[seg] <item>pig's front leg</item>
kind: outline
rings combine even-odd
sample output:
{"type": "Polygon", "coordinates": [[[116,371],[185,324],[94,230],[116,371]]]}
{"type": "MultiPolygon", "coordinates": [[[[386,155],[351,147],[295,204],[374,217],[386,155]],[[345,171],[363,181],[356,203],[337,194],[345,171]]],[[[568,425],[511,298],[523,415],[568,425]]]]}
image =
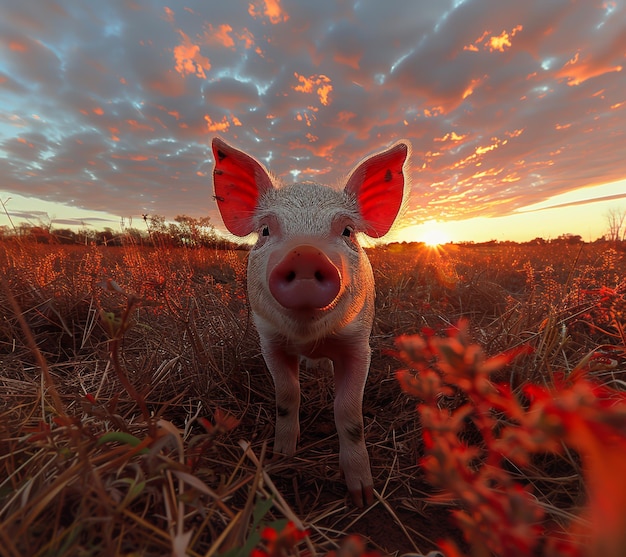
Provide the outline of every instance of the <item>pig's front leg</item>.
{"type": "Polygon", "coordinates": [[[368,453],[365,445],[362,406],[363,392],[369,369],[371,352],[369,344],[352,346],[352,351],[334,360],[335,378],[335,398],[334,409],[336,426],[340,444],[339,463],[344,475],[349,492],[355,504],[360,507],[373,503],[373,484],[368,453]]]}
{"type": "Polygon", "coordinates": [[[275,437],[273,453],[291,456],[295,453],[300,431],[299,426],[300,387],[299,380],[299,356],[288,354],[276,343],[261,340],[261,345],[264,358],[267,366],[273,378],[275,387],[276,405],[276,416],[275,437]]]}

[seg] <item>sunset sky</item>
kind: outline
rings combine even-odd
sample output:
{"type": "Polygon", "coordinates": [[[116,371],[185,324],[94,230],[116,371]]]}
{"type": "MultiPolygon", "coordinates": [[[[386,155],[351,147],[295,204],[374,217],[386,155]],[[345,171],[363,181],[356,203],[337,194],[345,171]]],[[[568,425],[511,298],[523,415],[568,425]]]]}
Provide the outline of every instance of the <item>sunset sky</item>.
{"type": "MultiPolygon", "coordinates": [[[[445,233],[452,241],[523,240],[572,233],[591,241],[606,232],[608,209],[626,209],[626,0],[543,0],[532,2],[497,0],[315,0],[189,1],[117,0],[97,1],[0,0],[0,196],[13,222],[52,223],[56,228],[82,224],[119,230],[121,217],[141,228],[141,214],[210,216],[217,227],[223,226],[211,196],[211,138],[218,135],[257,158],[285,182],[311,180],[336,185],[360,159],[404,137],[412,142],[412,192],[401,228],[392,239],[419,240],[432,233],[445,233]]],[[[0,204],[0,226],[10,222],[0,204]]]]}

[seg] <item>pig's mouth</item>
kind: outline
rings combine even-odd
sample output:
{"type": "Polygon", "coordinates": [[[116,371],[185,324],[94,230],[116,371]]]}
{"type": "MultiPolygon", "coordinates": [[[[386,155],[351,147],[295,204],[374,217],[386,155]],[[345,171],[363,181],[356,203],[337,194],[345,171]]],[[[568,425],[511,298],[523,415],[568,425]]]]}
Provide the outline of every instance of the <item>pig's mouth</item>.
{"type": "Polygon", "coordinates": [[[303,280],[297,280],[293,279],[281,287],[281,292],[271,291],[274,297],[282,307],[295,313],[316,314],[320,314],[325,313],[335,306],[338,296],[338,292],[336,288],[320,274],[314,278],[303,280]]]}

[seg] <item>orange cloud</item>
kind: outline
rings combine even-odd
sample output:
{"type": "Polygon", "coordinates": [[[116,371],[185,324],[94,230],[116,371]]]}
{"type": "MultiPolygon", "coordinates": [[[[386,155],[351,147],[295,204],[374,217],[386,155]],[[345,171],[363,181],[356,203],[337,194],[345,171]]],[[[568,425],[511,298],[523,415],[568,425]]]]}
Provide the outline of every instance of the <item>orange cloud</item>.
{"type": "Polygon", "coordinates": [[[524,128],[520,128],[522,129],[516,129],[512,131],[505,131],[505,135],[506,135],[511,138],[519,137],[524,131],[524,128]]]}
{"type": "Polygon", "coordinates": [[[500,35],[491,35],[491,31],[486,31],[472,44],[464,46],[464,50],[469,51],[478,52],[479,50],[477,45],[481,45],[486,50],[503,52],[512,46],[511,40],[518,32],[523,30],[523,25],[518,25],[509,31],[503,30],[500,35]]]}
{"type": "Polygon", "coordinates": [[[333,89],[330,78],[322,74],[320,75],[314,75],[307,78],[295,72],[294,75],[299,81],[300,85],[294,86],[293,89],[298,92],[311,93],[316,87],[316,92],[322,105],[326,106],[330,103],[329,96],[333,89]]]}
{"type": "Polygon", "coordinates": [[[503,53],[506,48],[510,48],[512,46],[511,39],[517,32],[522,30],[524,28],[520,25],[519,25],[512,29],[510,34],[503,30],[500,35],[491,37],[488,42],[489,50],[493,52],[495,49],[503,53]]]}
{"type": "Polygon", "coordinates": [[[129,154],[131,155],[111,154],[111,158],[115,159],[128,160],[139,162],[142,162],[151,159],[156,159],[157,157],[153,155],[147,156],[149,155],[129,154]]]}
{"type": "Polygon", "coordinates": [[[137,121],[132,119],[127,119],[126,122],[132,129],[139,130],[150,131],[154,131],[154,128],[145,124],[141,124],[137,121]]]}
{"type": "Polygon", "coordinates": [[[427,117],[434,117],[439,116],[445,113],[443,107],[439,106],[435,106],[430,109],[426,108],[425,110],[424,108],[424,116],[427,117]]]}
{"type": "Polygon", "coordinates": [[[280,5],[280,0],[265,0],[265,15],[269,18],[271,22],[275,24],[281,21],[287,21],[289,18],[287,14],[283,11],[280,5]]]}
{"type": "Polygon", "coordinates": [[[26,45],[17,41],[14,40],[9,43],[9,46],[10,50],[20,52],[26,52],[28,49],[26,45]]]}
{"type": "Polygon", "coordinates": [[[434,141],[437,142],[442,142],[451,141],[456,142],[461,141],[467,137],[467,135],[458,135],[455,131],[448,133],[442,137],[440,138],[435,138],[434,141]]]}
{"type": "Polygon", "coordinates": [[[493,150],[497,148],[501,145],[507,144],[506,140],[502,142],[501,142],[496,139],[494,143],[493,144],[482,147],[477,147],[475,151],[477,155],[481,155],[493,150]]]}
{"type": "Polygon", "coordinates": [[[501,178],[501,181],[504,182],[509,183],[513,183],[521,180],[521,177],[515,172],[512,173],[507,175],[501,178]]]}
{"type": "Polygon", "coordinates": [[[200,47],[192,43],[188,36],[181,30],[178,31],[184,41],[179,45],[174,48],[174,56],[176,63],[175,68],[178,73],[184,76],[191,74],[195,75],[199,78],[206,79],[205,70],[209,71],[211,67],[210,60],[200,54],[200,47]]]}
{"type": "Polygon", "coordinates": [[[230,128],[232,120],[232,125],[237,126],[242,126],[241,121],[235,116],[231,114],[231,121],[229,121],[228,117],[224,116],[221,121],[213,121],[209,115],[205,115],[204,118],[207,123],[207,132],[225,132],[230,128]]]}
{"type": "Polygon", "coordinates": [[[345,111],[341,111],[338,115],[338,121],[341,123],[346,123],[356,117],[356,114],[352,112],[345,111]]]}
{"type": "Polygon", "coordinates": [[[17,140],[18,142],[28,146],[28,147],[33,148],[34,146],[34,144],[21,137],[18,137],[17,140]]]}
{"type": "Polygon", "coordinates": [[[268,18],[272,24],[276,24],[288,21],[289,17],[287,13],[282,8],[280,4],[280,0],[264,0],[260,1],[256,0],[249,4],[248,12],[253,18],[257,18],[263,15],[268,18]]]}
{"type": "Polygon", "coordinates": [[[472,95],[476,87],[482,83],[482,78],[475,78],[477,79],[473,79],[467,87],[462,96],[462,99],[466,99],[468,97],[472,95]]]}
{"type": "Polygon", "coordinates": [[[207,29],[204,33],[204,41],[206,44],[217,45],[235,50],[236,46],[235,38],[242,43],[247,50],[251,48],[255,45],[255,37],[247,28],[243,28],[240,32],[235,31],[231,25],[227,24],[222,24],[216,27],[208,23],[207,29]]]}
{"type": "Polygon", "coordinates": [[[104,114],[104,110],[100,107],[97,107],[93,109],[93,113],[97,115],[102,115],[104,114]]]}
{"type": "Polygon", "coordinates": [[[166,6],[164,8],[165,16],[165,20],[171,23],[174,22],[174,13],[172,9],[166,6]]]}
{"type": "Polygon", "coordinates": [[[455,169],[467,167],[468,165],[473,164],[478,167],[483,163],[479,160],[481,156],[486,154],[507,144],[509,140],[507,139],[502,140],[496,137],[491,138],[492,143],[485,146],[478,146],[472,154],[457,162],[451,167],[455,169]]]}
{"type": "Polygon", "coordinates": [[[567,85],[572,86],[578,85],[591,78],[606,74],[606,73],[622,71],[623,67],[619,65],[612,66],[602,65],[593,60],[589,56],[583,60],[580,59],[580,52],[577,52],[563,67],[556,75],[558,77],[567,79],[567,85]]]}
{"type": "Polygon", "coordinates": [[[234,40],[230,34],[233,30],[232,26],[228,24],[223,24],[219,25],[216,29],[211,25],[209,23],[210,35],[214,42],[216,42],[228,48],[234,48],[235,44],[234,40]]]}
{"type": "Polygon", "coordinates": [[[337,53],[334,55],[334,59],[337,63],[346,65],[358,71],[360,63],[361,55],[362,54],[346,55],[337,53]]]}
{"type": "Polygon", "coordinates": [[[502,169],[500,168],[491,168],[474,174],[470,177],[470,180],[477,180],[481,178],[498,176],[502,171],[502,169]]]}
{"type": "MultiPolygon", "coordinates": [[[[245,27],[239,34],[235,34],[237,38],[244,43],[244,46],[248,49],[254,47],[254,35],[245,27]]],[[[257,53],[260,53],[260,48],[257,48],[257,53]]]]}
{"type": "Polygon", "coordinates": [[[205,115],[204,118],[207,123],[207,130],[210,132],[225,132],[230,128],[230,124],[226,116],[224,116],[221,122],[214,122],[209,115],[205,115]]]}
{"type": "Polygon", "coordinates": [[[295,117],[297,121],[303,121],[306,123],[307,127],[311,127],[312,123],[316,120],[316,118],[315,114],[310,114],[306,112],[298,112],[295,117]]]}

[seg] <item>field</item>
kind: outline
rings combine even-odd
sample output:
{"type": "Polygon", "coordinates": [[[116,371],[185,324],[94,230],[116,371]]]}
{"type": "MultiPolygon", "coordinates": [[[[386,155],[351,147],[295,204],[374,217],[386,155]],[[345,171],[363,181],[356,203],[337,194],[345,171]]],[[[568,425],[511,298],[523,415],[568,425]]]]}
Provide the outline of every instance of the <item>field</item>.
{"type": "Polygon", "coordinates": [[[440,547],[448,555],[625,555],[626,488],[624,482],[626,423],[624,329],[626,322],[626,253],[621,245],[557,242],[541,245],[426,246],[393,244],[369,249],[377,286],[377,317],[372,337],[373,359],[364,399],[365,430],[378,499],[371,508],[357,509],[348,501],[338,469],[338,442],[332,415],[333,378],[319,370],[302,370],[301,440],[294,459],[271,457],[274,416],[273,384],[263,362],[245,296],[245,251],[171,248],[53,246],[8,240],[0,245],[0,554],[9,556],[96,555],[305,555],[426,554],[440,547]],[[552,422],[529,425],[528,417],[539,402],[552,422]],[[598,447],[575,437],[587,427],[598,447]],[[438,391],[429,398],[424,378],[435,381],[438,391]],[[493,529],[515,541],[490,540],[493,529]],[[423,381],[397,371],[415,369],[423,381]],[[454,424],[437,422],[438,416],[453,418],[454,424]],[[598,525],[597,516],[615,518],[598,525]],[[600,497],[609,489],[611,502],[600,497]],[[461,371],[475,373],[469,381],[461,371]]]}

